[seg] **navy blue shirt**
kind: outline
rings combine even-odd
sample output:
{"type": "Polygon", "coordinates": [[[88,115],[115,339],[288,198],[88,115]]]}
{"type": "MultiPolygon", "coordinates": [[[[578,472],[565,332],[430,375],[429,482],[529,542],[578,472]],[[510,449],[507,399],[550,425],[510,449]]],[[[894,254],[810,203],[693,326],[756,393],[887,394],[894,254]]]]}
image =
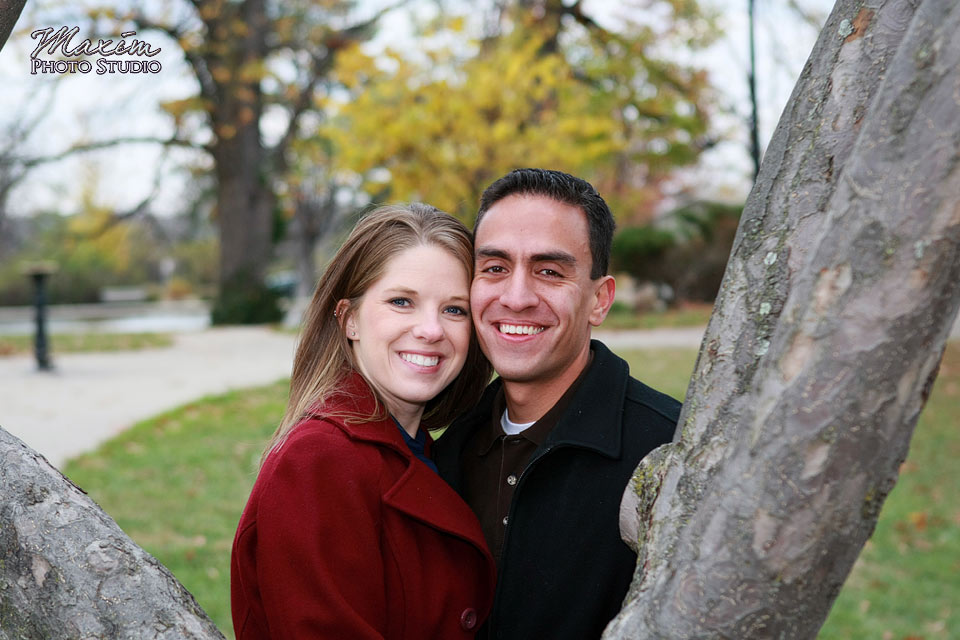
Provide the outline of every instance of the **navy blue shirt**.
{"type": "Polygon", "coordinates": [[[439,472],[434,462],[425,454],[426,436],[426,431],[423,429],[418,429],[416,438],[411,437],[409,434],[397,420],[391,416],[394,422],[397,426],[402,434],[405,442],[413,455],[420,460],[436,473],[439,472]]]}

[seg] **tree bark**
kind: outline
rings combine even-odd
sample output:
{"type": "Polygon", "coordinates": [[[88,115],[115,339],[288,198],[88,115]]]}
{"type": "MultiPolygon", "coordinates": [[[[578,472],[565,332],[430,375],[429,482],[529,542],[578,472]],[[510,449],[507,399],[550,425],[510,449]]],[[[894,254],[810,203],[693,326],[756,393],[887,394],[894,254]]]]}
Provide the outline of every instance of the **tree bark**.
{"type": "Polygon", "coordinates": [[[2,50],[26,4],[26,0],[0,0],[0,50],[2,50]]]}
{"type": "Polygon", "coordinates": [[[0,640],[34,638],[72,638],[97,639],[118,638],[214,640],[224,638],[193,598],[165,567],[131,541],[97,505],[41,456],[0,428],[0,640]]]}
{"type": "Polygon", "coordinates": [[[211,119],[216,137],[212,149],[217,179],[217,197],[216,218],[220,238],[219,289],[212,316],[215,323],[242,323],[271,321],[279,318],[279,310],[265,292],[264,276],[272,254],[274,193],[260,129],[263,105],[259,68],[266,55],[266,41],[270,27],[264,0],[246,0],[233,9],[215,13],[208,18],[207,29],[217,46],[210,46],[207,51],[207,68],[218,71],[213,73],[216,92],[211,109],[211,119]],[[237,24],[245,25],[243,30],[238,30],[237,24]]]}
{"type": "Polygon", "coordinates": [[[638,570],[621,614],[608,626],[603,638],[814,638],[865,542],[873,531],[882,503],[894,484],[960,304],[960,59],[960,11],[950,0],[839,2],[831,14],[771,142],[746,207],[718,300],[704,339],[674,443],[655,452],[638,467],[633,490],[625,493],[623,531],[638,548],[638,570]]]}

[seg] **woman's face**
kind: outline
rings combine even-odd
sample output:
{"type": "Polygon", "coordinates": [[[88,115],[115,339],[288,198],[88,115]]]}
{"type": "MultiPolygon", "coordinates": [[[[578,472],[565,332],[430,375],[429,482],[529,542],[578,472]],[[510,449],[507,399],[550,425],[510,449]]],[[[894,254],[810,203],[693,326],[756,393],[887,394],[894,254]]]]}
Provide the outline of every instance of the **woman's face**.
{"type": "Polygon", "coordinates": [[[424,404],[440,393],[460,372],[467,354],[472,329],[469,305],[469,274],[463,265],[447,250],[431,245],[422,245],[402,251],[387,262],[383,276],[369,287],[344,324],[360,372],[380,394],[391,413],[409,430],[418,425],[424,404]]]}

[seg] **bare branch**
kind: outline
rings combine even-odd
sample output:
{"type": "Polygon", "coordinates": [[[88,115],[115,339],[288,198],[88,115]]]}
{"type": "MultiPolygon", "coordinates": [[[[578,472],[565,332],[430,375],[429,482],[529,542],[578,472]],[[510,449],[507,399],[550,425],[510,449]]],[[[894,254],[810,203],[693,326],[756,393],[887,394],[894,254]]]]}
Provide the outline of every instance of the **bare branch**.
{"type": "Polygon", "coordinates": [[[186,140],[175,138],[161,138],[146,136],[130,136],[78,144],[58,153],[44,156],[38,156],[22,160],[21,165],[27,169],[61,160],[76,154],[99,150],[126,144],[158,144],[168,147],[174,146],[209,151],[208,147],[186,140]]]}
{"type": "Polygon", "coordinates": [[[368,19],[329,36],[324,44],[325,53],[321,55],[313,55],[310,76],[291,108],[289,121],[285,133],[272,150],[272,163],[275,169],[282,173],[288,166],[284,155],[295,137],[301,115],[309,109],[312,103],[313,95],[320,80],[329,72],[335,61],[336,53],[351,43],[364,39],[385,14],[406,4],[408,0],[401,0],[396,3],[380,10],[368,19]]]}
{"type": "Polygon", "coordinates": [[[164,33],[177,42],[186,60],[192,69],[199,84],[202,97],[211,100],[215,99],[218,93],[217,86],[210,72],[206,61],[199,53],[183,46],[182,39],[188,34],[188,30],[184,24],[170,25],[155,21],[140,11],[129,15],[129,19],[141,29],[146,30],[154,30],[164,33]]]}

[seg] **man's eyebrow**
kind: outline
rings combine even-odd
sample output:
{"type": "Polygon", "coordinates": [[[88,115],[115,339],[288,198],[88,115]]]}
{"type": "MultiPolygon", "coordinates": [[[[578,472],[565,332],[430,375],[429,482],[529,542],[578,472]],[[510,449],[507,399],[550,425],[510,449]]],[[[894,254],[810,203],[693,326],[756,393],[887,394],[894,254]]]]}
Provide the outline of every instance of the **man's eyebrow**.
{"type": "Polygon", "coordinates": [[[507,260],[510,258],[509,254],[504,250],[486,246],[475,247],[475,256],[478,258],[497,258],[507,260]]]}
{"type": "Polygon", "coordinates": [[[576,265],[577,261],[576,257],[564,251],[552,251],[554,252],[538,253],[530,257],[533,262],[554,262],[572,266],[576,265]]]}

